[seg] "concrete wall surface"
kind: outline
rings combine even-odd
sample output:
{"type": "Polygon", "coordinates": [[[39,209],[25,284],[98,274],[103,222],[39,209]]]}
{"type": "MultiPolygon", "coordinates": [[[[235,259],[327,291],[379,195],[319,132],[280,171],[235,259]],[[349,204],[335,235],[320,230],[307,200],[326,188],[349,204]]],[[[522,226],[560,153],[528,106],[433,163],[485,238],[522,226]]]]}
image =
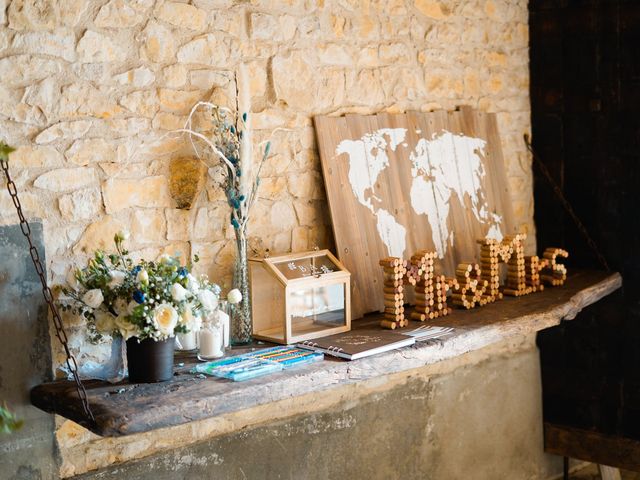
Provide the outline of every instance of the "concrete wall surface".
{"type": "MultiPolygon", "coordinates": [[[[0,228],[0,404],[4,403],[25,422],[23,429],[9,436],[0,434],[0,479],[23,480],[43,480],[57,478],[57,465],[55,454],[54,418],[29,405],[29,388],[50,378],[51,354],[46,305],[43,299],[39,280],[32,264],[27,243],[18,225],[0,228]]],[[[44,257],[42,223],[33,223],[31,228],[36,246],[44,257]]]]}

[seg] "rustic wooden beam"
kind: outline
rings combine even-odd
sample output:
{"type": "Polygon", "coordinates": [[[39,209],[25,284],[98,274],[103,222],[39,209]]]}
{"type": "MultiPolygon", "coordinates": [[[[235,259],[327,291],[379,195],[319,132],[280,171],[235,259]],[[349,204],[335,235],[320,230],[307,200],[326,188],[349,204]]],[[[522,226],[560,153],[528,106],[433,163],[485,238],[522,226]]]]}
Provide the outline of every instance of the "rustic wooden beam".
{"type": "Polygon", "coordinates": [[[640,472],[640,443],[636,440],[619,436],[608,435],[593,431],[545,422],[544,427],[544,443],[546,452],[633,471],[640,472]]]}
{"type": "MultiPolygon", "coordinates": [[[[171,381],[158,384],[123,384],[113,385],[103,382],[87,382],[87,393],[96,421],[94,425],[86,425],[79,400],[72,382],[58,381],[37,386],[31,392],[31,402],[37,407],[48,412],[55,413],[82,424],[97,434],[104,436],[120,436],[188,423],[285,399],[409,370],[452,358],[503,340],[533,333],[559,324],[562,319],[573,319],[579,311],[619,288],[622,283],[620,275],[601,272],[579,272],[569,276],[563,287],[550,287],[537,294],[524,297],[511,297],[476,310],[456,310],[450,315],[430,320],[428,324],[455,327],[454,332],[437,346],[427,342],[420,342],[413,346],[351,362],[332,359],[292,370],[240,383],[207,377],[203,378],[190,374],[189,370],[196,361],[193,357],[178,355],[177,362],[184,362],[171,381]]],[[[382,314],[373,314],[355,322],[353,328],[371,327],[379,324],[382,314]]],[[[411,322],[409,329],[420,326],[421,322],[411,322]]]]}

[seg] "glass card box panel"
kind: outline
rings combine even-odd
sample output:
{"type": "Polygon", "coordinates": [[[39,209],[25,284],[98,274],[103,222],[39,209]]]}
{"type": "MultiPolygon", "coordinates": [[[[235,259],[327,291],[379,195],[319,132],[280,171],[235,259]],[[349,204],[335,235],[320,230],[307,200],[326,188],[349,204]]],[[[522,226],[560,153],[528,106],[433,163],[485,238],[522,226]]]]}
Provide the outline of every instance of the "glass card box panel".
{"type": "Polygon", "coordinates": [[[346,326],[345,293],[343,283],[323,286],[306,288],[298,290],[294,290],[290,293],[289,312],[291,324],[292,335],[296,336],[325,330],[331,328],[346,326]]]}

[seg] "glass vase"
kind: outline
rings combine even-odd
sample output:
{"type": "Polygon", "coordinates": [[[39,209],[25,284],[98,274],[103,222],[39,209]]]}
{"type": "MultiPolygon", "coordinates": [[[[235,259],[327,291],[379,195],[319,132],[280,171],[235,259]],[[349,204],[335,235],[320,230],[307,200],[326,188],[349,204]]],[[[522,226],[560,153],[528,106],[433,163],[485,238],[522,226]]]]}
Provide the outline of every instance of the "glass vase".
{"type": "Polygon", "coordinates": [[[246,236],[242,230],[238,229],[236,232],[236,247],[237,247],[233,281],[233,287],[239,290],[242,295],[242,299],[239,303],[232,306],[231,311],[231,341],[233,345],[243,345],[252,342],[252,321],[251,300],[249,288],[249,274],[247,252],[247,241],[246,236]]]}

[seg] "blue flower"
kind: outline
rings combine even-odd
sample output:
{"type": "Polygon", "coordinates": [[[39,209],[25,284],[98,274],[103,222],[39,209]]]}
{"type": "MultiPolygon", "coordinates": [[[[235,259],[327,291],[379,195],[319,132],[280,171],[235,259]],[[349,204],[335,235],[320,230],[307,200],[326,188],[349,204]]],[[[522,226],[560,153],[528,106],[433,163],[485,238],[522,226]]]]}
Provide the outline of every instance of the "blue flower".
{"type": "Polygon", "coordinates": [[[135,290],[133,294],[133,300],[139,304],[141,304],[145,302],[145,295],[142,291],[138,290],[135,290]]]}
{"type": "Polygon", "coordinates": [[[211,288],[212,292],[216,295],[219,295],[221,292],[221,287],[216,284],[212,284],[211,288]]]}
{"type": "Polygon", "coordinates": [[[135,275],[141,271],[142,267],[139,265],[133,268],[131,272],[135,275]]]}
{"type": "Polygon", "coordinates": [[[188,270],[184,267],[180,267],[177,272],[179,277],[183,277],[183,278],[187,276],[188,272],[188,270]]]}

